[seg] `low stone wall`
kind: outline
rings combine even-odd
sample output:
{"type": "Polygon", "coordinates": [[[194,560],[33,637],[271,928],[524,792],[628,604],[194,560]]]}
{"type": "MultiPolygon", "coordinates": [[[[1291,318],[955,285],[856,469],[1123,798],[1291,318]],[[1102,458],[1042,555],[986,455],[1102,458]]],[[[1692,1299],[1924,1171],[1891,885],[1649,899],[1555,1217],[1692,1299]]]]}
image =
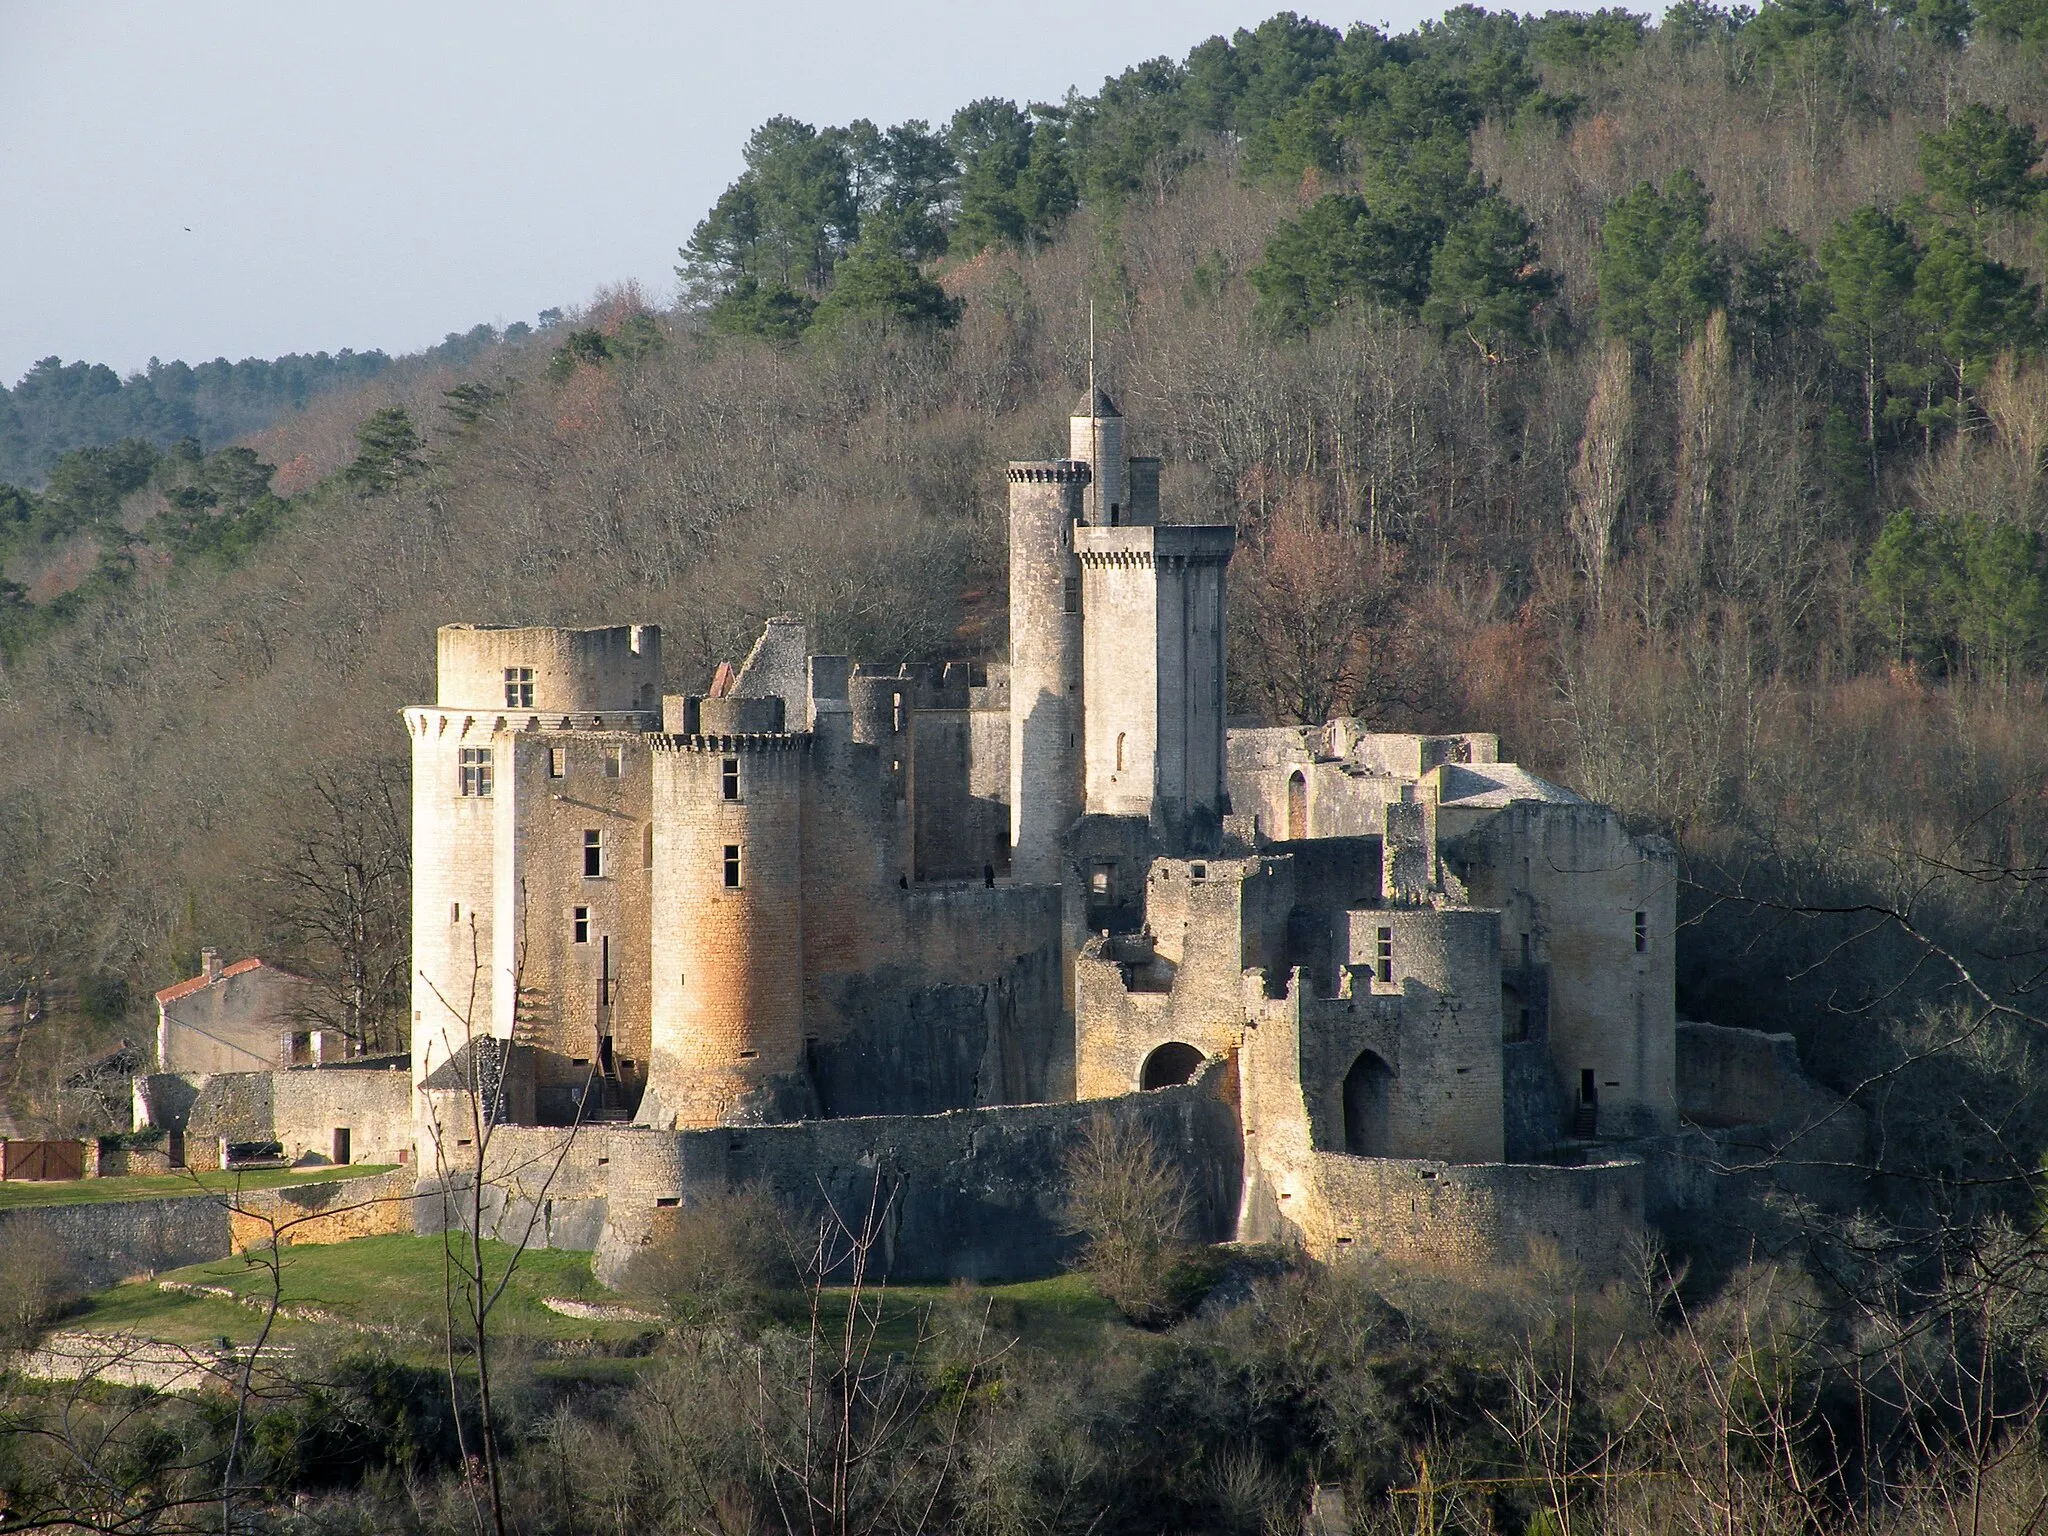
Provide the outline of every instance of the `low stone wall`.
{"type": "Polygon", "coordinates": [[[1405,1263],[1454,1268],[1481,1268],[1526,1263],[1537,1245],[1548,1245],[1596,1280],[1618,1275],[1630,1268],[1632,1251],[1644,1228],[1644,1165],[1636,1158],[1582,1166],[1522,1164],[1451,1164],[1424,1160],[1376,1159],[1318,1152],[1310,1169],[1324,1210],[1295,1225],[1312,1254],[1328,1260],[1366,1251],[1405,1263]]]}
{"type": "MultiPolygon", "coordinates": [[[[247,1351],[234,1349],[196,1349],[135,1336],[66,1330],[51,1334],[35,1349],[19,1357],[18,1369],[28,1378],[50,1381],[93,1380],[109,1386],[145,1387],[164,1392],[226,1391],[235,1387],[247,1358],[247,1351]]],[[[273,1345],[264,1353],[266,1358],[288,1355],[291,1351],[273,1345]]]]}
{"type": "Polygon", "coordinates": [[[231,1251],[228,1210],[222,1199],[197,1195],[165,1199],[88,1203],[0,1210],[0,1249],[20,1245],[51,1254],[52,1264],[78,1286],[96,1290],[136,1276],[224,1257],[231,1251]]]}

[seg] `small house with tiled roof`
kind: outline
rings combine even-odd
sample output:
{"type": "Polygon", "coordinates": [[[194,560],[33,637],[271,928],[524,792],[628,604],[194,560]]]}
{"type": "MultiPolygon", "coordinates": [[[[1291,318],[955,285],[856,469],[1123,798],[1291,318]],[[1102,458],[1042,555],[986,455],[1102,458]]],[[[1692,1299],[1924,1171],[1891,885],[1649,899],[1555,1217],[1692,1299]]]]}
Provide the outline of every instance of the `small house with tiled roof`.
{"type": "Polygon", "coordinates": [[[203,949],[201,973],[156,993],[158,1071],[176,1073],[262,1072],[341,1059],[347,1054],[347,1039],[338,1031],[323,1028],[309,1016],[311,982],[253,956],[225,965],[218,949],[203,949]]]}

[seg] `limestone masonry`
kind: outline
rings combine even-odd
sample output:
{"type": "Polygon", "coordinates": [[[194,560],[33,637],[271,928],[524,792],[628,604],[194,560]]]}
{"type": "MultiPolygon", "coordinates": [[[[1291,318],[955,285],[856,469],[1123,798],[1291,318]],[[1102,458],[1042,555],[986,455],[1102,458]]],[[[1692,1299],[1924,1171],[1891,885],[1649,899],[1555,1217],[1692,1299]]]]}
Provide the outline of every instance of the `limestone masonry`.
{"type": "MultiPolygon", "coordinates": [[[[544,1185],[494,1169],[493,1221],[542,1219],[543,1240],[596,1249],[612,1274],[675,1206],[730,1183],[764,1179],[792,1203],[884,1201],[890,1265],[904,1274],[1016,1274],[1057,1261],[1062,1150],[1100,1113],[1143,1123],[1192,1177],[1207,1235],[1292,1241],[1325,1258],[1363,1251],[1457,1263],[1515,1262],[1543,1242],[1597,1271],[1615,1270],[1646,1219],[1705,1196],[1672,1170],[1684,1142],[1824,1097],[1772,1043],[1691,1048],[1712,1083],[1682,1094],[1674,989],[1675,872],[1670,846],[1629,832],[1614,812],[1499,759],[1493,735],[1385,735],[1352,718],[1307,728],[1229,729],[1225,712],[1229,528],[1160,522],[1158,461],[1126,458],[1117,407],[1092,390],[1072,419],[1067,459],[1011,464],[1009,663],[881,664],[810,653],[802,619],[773,618],[745,662],[697,693],[664,696],[660,631],[449,625],[440,630],[438,698],[403,712],[414,764],[412,1046],[397,1113],[425,1184],[451,1187],[474,1174],[478,1092],[509,1168],[553,1169],[544,1185]],[[1680,1103],[1713,1110],[1681,1127],[1680,1103]]],[[[341,1100],[298,1092],[266,1098],[265,1139],[315,1147],[282,1106],[332,1119],[341,1100]]],[[[188,1077],[185,1098],[219,1122],[224,1090],[188,1077]]],[[[389,1109],[363,1106],[372,1141],[392,1140],[389,1109]]]]}

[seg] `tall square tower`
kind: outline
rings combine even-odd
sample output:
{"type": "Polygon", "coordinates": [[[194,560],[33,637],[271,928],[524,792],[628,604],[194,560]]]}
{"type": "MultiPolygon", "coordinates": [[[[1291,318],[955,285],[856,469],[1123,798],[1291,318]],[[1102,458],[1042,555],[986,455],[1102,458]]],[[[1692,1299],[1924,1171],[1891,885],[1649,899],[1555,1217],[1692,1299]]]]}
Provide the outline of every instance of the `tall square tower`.
{"type": "Polygon", "coordinates": [[[1078,526],[1073,533],[1082,578],[1084,806],[1087,814],[1144,817],[1163,835],[1176,842],[1201,825],[1213,826],[1228,807],[1225,743],[1226,569],[1236,538],[1228,525],[1156,525],[1152,526],[1078,526]]]}

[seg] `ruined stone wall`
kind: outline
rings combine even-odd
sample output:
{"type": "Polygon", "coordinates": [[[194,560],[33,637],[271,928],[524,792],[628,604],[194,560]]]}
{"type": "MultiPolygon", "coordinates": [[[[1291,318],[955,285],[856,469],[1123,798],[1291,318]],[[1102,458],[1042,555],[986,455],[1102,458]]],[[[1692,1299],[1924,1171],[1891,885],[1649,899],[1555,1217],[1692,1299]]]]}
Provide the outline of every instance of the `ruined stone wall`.
{"type": "Polygon", "coordinates": [[[1528,1262],[1546,1247],[1596,1281],[1629,1275],[1644,1222],[1644,1167],[1632,1159],[1582,1166],[1459,1164],[1318,1154],[1311,1165],[1315,1196],[1297,1221],[1290,1201],[1284,1220],[1297,1226],[1310,1252],[1329,1260],[1368,1251],[1407,1264],[1471,1273],[1528,1262]]]}
{"type": "Polygon", "coordinates": [[[893,876],[909,877],[914,874],[910,793],[913,765],[913,724],[916,696],[928,680],[929,668],[902,666],[882,669],[856,665],[848,683],[847,694],[853,742],[874,748],[874,766],[882,777],[882,793],[873,802],[884,814],[875,824],[860,827],[854,835],[875,839],[878,834],[894,858],[893,876]]]}
{"type": "MultiPolygon", "coordinates": [[[[1586,1168],[1452,1161],[1447,1157],[1366,1157],[1333,1149],[1327,1101],[1312,1110],[1300,1066],[1339,1038],[1331,1004],[1298,1001],[1298,988],[1282,999],[1267,999],[1256,978],[1247,978],[1245,991],[1251,1022],[1238,1060],[1244,1129],[1245,1180],[1241,1230],[1247,1240],[1295,1240],[1326,1261],[1364,1250],[1416,1263],[1484,1267],[1526,1260],[1531,1240],[1552,1242],[1598,1277],[1623,1272],[1628,1250],[1643,1229],[1644,1189],[1642,1164],[1628,1160],[1586,1168]]],[[[1405,1015],[1410,998],[1358,998],[1352,1038],[1394,1025],[1389,1013],[1397,1002],[1405,1015]]]]}
{"type": "Polygon", "coordinates": [[[821,1016],[820,978],[868,970],[893,954],[900,940],[903,869],[907,859],[901,811],[885,745],[855,739],[850,714],[820,707],[810,754],[807,791],[803,806],[803,906],[805,1009],[808,1016],[821,1016]]]}
{"type": "Polygon", "coordinates": [[[1677,1126],[1674,961],[1676,906],[1675,856],[1667,843],[1631,836],[1615,811],[1599,805],[1519,803],[1445,846],[1446,858],[1475,903],[1502,911],[1502,946],[1511,972],[1518,969],[1523,940],[1547,995],[1547,1038],[1560,1098],[1578,1104],[1583,1073],[1592,1072],[1598,1101],[1597,1130],[1605,1138],[1667,1133],[1677,1126]],[[1636,914],[1643,913],[1642,948],[1638,948],[1636,914]]]}
{"type": "Polygon", "coordinates": [[[1841,1099],[1809,1078],[1800,1064],[1794,1036],[1684,1021],[1676,1025],[1677,1079],[1680,1112],[1687,1122],[1709,1128],[1764,1123],[1796,1116],[1823,1113],[1837,1106],[1841,1099]]]}
{"type": "Polygon", "coordinates": [[[437,630],[438,705],[447,710],[487,711],[528,708],[554,712],[657,710],[661,679],[660,630],[654,625],[629,625],[575,630],[550,626],[493,626],[450,624],[437,630]],[[506,694],[506,669],[531,669],[532,702],[506,694]]]}
{"type": "Polygon", "coordinates": [[[1353,997],[1327,1006],[1310,997],[1302,999],[1302,1079],[1319,1148],[1362,1150],[1357,1137],[1335,1130],[1346,1123],[1345,1081],[1362,1050],[1372,1049],[1393,1073],[1382,1156],[1442,1158],[1454,1162],[1493,1162],[1505,1156],[1498,946],[1499,914],[1490,910],[1381,908],[1343,913],[1344,958],[1353,997]],[[1339,1007],[1364,997],[1402,1000],[1390,1057],[1372,1041],[1387,1038],[1376,1021],[1378,1010],[1339,1007]],[[1391,940],[1391,980],[1379,980],[1377,969],[1382,934],[1391,940]]]}
{"type": "Polygon", "coordinates": [[[364,1237],[414,1233],[415,1171],[409,1167],[378,1176],[239,1193],[228,1206],[229,1244],[235,1252],[261,1247],[334,1244],[364,1237]]]}
{"type": "Polygon", "coordinates": [[[614,1068],[630,1097],[643,1086],[651,1046],[652,756],[646,735],[636,731],[544,731],[503,736],[505,758],[497,793],[506,803],[508,826],[497,848],[495,941],[497,973],[518,981],[499,990],[493,1032],[534,1047],[537,1109],[544,1118],[571,1119],[605,1037],[610,1037],[614,1068]],[[586,874],[586,837],[597,833],[600,874],[586,874]]]}
{"type": "Polygon", "coordinates": [[[977,1104],[1038,1101],[1058,1096],[1058,1064],[1065,1054],[1062,1022],[1058,893],[1050,888],[968,884],[894,891],[889,907],[901,917],[900,935],[884,956],[866,968],[814,976],[815,1009],[807,1014],[811,1063],[823,1110],[833,1115],[928,1113],[977,1104]]]}
{"type": "Polygon", "coordinates": [[[764,1184],[788,1210],[817,1217],[828,1207],[857,1230],[876,1214],[878,1268],[895,1280],[1021,1278],[1052,1272],[1072,1256],[1078,1240],[1063,1230],[1064,1160],[1096,1114],[1141,1124],[1189,1178],[1197,1196],[1197,1236],[1208,1241],[1233,1236],[1241,1173],[1238,1132],[1225,1069],[1218,1069],[1198,1084],[1101,1103],[983,1108],[932,1116],[832,1120],[698,1132],[614,1134],[608,1180],[607,1219],[597,1261],[599,1276],[610,1282],[652,1236],[663,1212],[701,1192],[764,1184]]]}
{"type": "Polygon", "coordinates": [[[980,880],[986,867],[1007,868],[1010,812],[1005,800],[1006,784],[1007,712],[999,716],[983,709],[920,707],[912,717],[912,738],[909,749],[914,881],[980,880]],[[993,761],[1002,778],[989,771],[993,761]],[[993,750],[1000,739],[1004,752],[993,750]]]}
{"type": "Polygon", "coordinates": [[[1178,1041],[1212,1058],[1233,1050],[1244,1028],[1243,977],[1246,967],[1262,967],[1284,955],[1288,913],[1292,910],[1292,866],[1286,858],[1153,859],[1145,885],[1145,927],[1153,942],[1148,957],[1137,961],[1115,940],[1095,939],[1084,945],[1075,963],[1076,1092],[1088,1100],[1127,1093],[1141,1085],[1146,1061],[1163,1046],[1178,1041]]]}

